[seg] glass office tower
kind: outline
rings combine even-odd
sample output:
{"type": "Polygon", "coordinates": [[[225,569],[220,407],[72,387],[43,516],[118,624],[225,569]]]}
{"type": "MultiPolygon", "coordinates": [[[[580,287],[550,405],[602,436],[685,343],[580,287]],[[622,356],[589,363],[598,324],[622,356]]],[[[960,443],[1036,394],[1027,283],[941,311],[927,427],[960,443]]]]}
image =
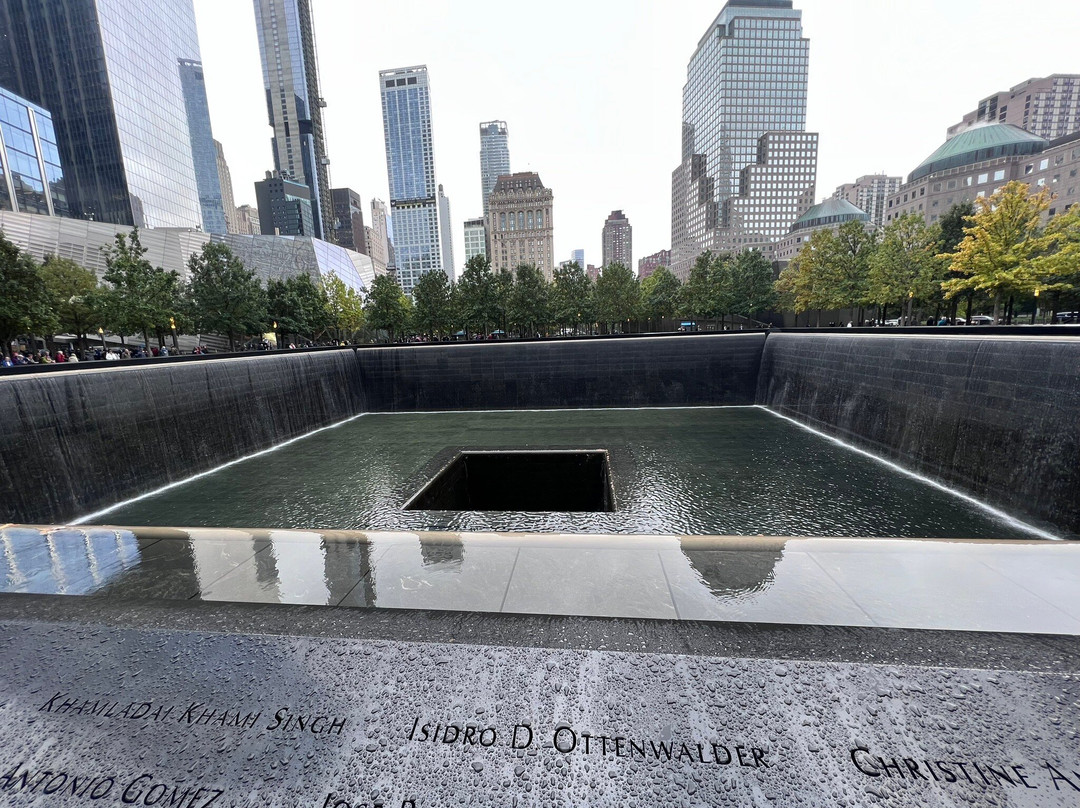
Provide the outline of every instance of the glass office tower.
{"type": "Polygon", "coordinates": [[[484,218],[486,220],[489,210],[489,197],[495,186],[499,176],[512,174],[508,144],[508,127],[504,121],[493,121],[480,124],[481,151],[480,155],[484,218]]]}
{"type": "Polygon", "coordinates": [[[676,274],[682,274],[703,250],[716,248],[719,242],[731,243],[730,235],[718,239],[717,231],[730,226],[726,201],[739,194],[742,169],[757,161],[759,140],[767,132],[805,132],[809,41],[802,35],[802,11],[794,9],[792,0],[729,0],[701,40],[689,63],[687,81],[683,91],[682,162],[673,175],[672,239],[676,274]]]}
{"type": "Polygon", "coordinates": [[[273,129],[274,168],[282,178],[309,186],[316,237],[331,240],[334,216],[322,114],[326,104],[320,93],[311,6],[309,0],[254,0],[255,12],[270,125],[273,129]]]}
{"type": "Polygon", "coordinates": [[[202,64],[194,60],[180,59],[179,67],[189,127],[191,148],[202,213],[203,231],[222,235],[228,232],[218,165],[217,145],[214,139],[209,114],[202,64]]]}
{"type": "Polygon", "coordinates": [[[398,282],[409,295],[419,277],[426,272],[443,269],[439,212],[433,145],[430,94],[427,66],[416,66],[380,72],[380,79],[387,163],[391,200],[393,239],[398,282]]]}
{"type": "Polygon", "coordinates": [[[199,60],[201,56],[191,0],[0,0],[0,84],[52,112],[71,214],[76,217],[143,227],[201,227],[203,221],[179,66],[181,59],[199,60]]]}
{"type": "Polygon", "coordinates": [[[56,142],[56,137],[51,116],[48,111],[0,87],[0,210],[60,216],[68,216],[64,178],[56,142]]]}

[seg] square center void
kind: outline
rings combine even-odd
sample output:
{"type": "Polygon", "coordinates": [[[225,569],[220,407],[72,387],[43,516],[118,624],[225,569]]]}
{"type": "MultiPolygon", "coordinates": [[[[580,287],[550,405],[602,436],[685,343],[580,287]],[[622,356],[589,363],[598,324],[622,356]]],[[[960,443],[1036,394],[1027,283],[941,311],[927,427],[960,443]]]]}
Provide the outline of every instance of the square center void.
{"type": "Polygon", "coordinates": [[[405,505],[405,510],[455,511],[584,512],[611,512],[615,510],[607,450],[540,451],[466,451],[460,453],[405,505]]]}

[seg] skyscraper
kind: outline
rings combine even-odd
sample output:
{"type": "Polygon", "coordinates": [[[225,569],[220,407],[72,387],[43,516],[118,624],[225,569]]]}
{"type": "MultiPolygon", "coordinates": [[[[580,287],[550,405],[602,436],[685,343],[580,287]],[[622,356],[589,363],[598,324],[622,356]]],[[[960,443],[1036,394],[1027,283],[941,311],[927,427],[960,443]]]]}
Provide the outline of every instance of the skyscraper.
{"type": "Polygon", "coordinates": [[[0,0],[0,84],[52,113],[71,215],[125,226],[202,228],[203,216],[181,75],[182,60],[201,60],[192,0],[0,0]]]}
{"type": "Polygon", "coordinates": [[[393,235],[394,260],[399,284],[409,294],[421,274],[443,268],[443,263],[433,142],[429,79],[426,65],[380,71],[380,80],[393,235]]]}
{"type": "Polygon", "coordinates": [[[882,174],[862,176],[853,183],[844,184],[837,189],[833,196],[838,199],[844,199],[871,216],[870,221],[877,227],[885,227],[886,200],[898,191],[904,182],[902,177],[892,177],[882,174]]]}
{"type": "Polygon", "coordinates": [[[340,246],[365,255],[369,254],[363,210],[363,201],[359,194],[349,188],[331,189],[334,211],[334,226],[330,233],[330,240],[340,246]]]}
{"type": "Polygon", "coordinates": [[[387,208],[385,202],[374,198],[371,203],[371,225],[365,229],[369,255],[372,259],[377,273],[385,272],[390,262],[390,251],[387,221],[387,208]]]}
{"type": "Polygon", "coordinates": [[[702,251],[736,243],[728,200],[740,193],[743,169],[758,160],[761,136],[769,132],[801,132],[805,130],[809,41],[802,34],[801,11],[794,9],[792,0],[729,0],[701,39],[689,63],[687,81],[683,91],[682,162],[673,174],[672,233],[673,264],[676,274],[683,275],[702,251]]]}
{"type": "Polygon", "coordinates": [[[260,234],[265,235],[314,236],[314,215],[309,186],[292,181],[268,171],[266,178],[262,181],[255,183],[256,198],[260,223],[260,234]]]}
{"type": "Polygon", "coordinates": [[[255,0],[255,11],[270,125],[274,131],[272,141],[275,169],[281,177],[309,186],[316,237],[328,239],[333,222],[333,210],[322,116],[322,110],[326,104],[320,93],[310,0],[255,0]]]}
{"type": "Polygon", "coordinates": [[[217,151],[211,125],[202,64],[198,61],[189,59],[179,59],[179,68],[187,115],[192,155],[195,171],[202,215],[202,229],[206,232],[224,235],[227,231],[227,226],[217,160],[217,151]]]}
{"type": "Polygon", "coordinates": [[[613,263],[620,263],[632,270],[632,226],[622,210],[616,210],[610,214],[604,225],[602,235],[602,266],[606,267],[613,263]]]}
{"type": "Polygon", "coordinates": [[[235,204],[235,199],[230,170],[224,155],[222,144],[215,139],[214,143],[218,176],[221,189],[222,201],[226,223],[227,233],[241,233],[240,224],[237,210],[235,204]]]}
{"type": "Polygon", "coordinates": [[[576,249],[571,251],[571,256],[570,261],[578,263],[577,264],[583,271],[586,267],[585,258],[585,251],[582,249],[576,249]]]}
{"type": "Polygon", "coordinates": [[[489,206],[488,197],[494,189],[499,176],[511,174],[511,168],[508,144],[508,127],[504,121],[492,121],[480,124],[480,136],[481,146],[480,157],[484,218],[488,215],[489,206]]]}
{"type": "Polygon", "coordinates": [[[438,196],[440,227],[440,235],[442,250],[442,261],[443,269],[451,282],[455,280],[455,270],[453,254],[453,244],[451,224],[450,202],[444,191],[443,185],[438,185],[438,196]]]}

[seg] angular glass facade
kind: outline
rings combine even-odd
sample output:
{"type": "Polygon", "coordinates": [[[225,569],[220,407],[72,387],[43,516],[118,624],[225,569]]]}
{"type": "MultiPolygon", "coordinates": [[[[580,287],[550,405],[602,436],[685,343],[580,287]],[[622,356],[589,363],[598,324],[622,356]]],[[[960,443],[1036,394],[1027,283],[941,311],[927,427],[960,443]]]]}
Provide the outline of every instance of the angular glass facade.
{"type": "Polygon", "coordinates": [[[443,263],[433,144],[429,82],[426,65],[380,72],[380,80],[397,277],[403,289],[409,294],[421,274],[443,268],[443,263]]]}
{"type": "Polygon", "coordinates": [[[144,227],[202,227],[203,220],[179,67],[180,61],[201,59],[192,0],[0,0],[0,84],[51,111],[63,170],[71,216],[144,227]]]}
{"type": "Polygon", "coordinates": [[[67,216],[68,212],[63,173],[56,143],[56,137],[50,112],[0,87],[0,209],[46,215],[67,216]]]}
{"type": "Polygon", "coordinates": [[[217,145],[213,137],[208,107],[202,63],[182,58],[178,63],[187,114],[192,154],[202,212],[202,229],[207,232],[221,234],[227,233],[227,228],[218,163],[217,145]]]}
{"type": "Polygon", "coordinates": [[[255,0],[254,4],[270,126],[273,130],[274,167],[281,176],[309,187],[314,217],[315,235],[320,238],[331,239],[334,219],[321,109],[326,106],[319,89],[311,5],[309,0],[255,0]]]}
{"type": "Polygon", "coordinates": [[[691,264],[702,250],[713,248],[716,230],[730,225],[724,203],[739,193],[742,170],[757,161],[759,140],[767,132],[805,132],[809,41],[802,35],[802,12],[794,8],[792,0],[730,0],[710,27],[690,61],[683,96],[682,163],[673,176],[672,236],[675,265],[691,264]]]}

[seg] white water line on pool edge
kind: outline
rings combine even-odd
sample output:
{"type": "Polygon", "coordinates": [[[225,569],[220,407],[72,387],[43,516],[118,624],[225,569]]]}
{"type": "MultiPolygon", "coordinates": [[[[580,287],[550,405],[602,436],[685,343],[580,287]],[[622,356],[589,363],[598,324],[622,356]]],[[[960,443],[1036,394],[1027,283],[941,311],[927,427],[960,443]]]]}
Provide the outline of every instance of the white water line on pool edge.
{"type": "Polygon", "coordinates": [[[374,411],[366,414],[373,415],[392,415],[397,416],[420,415],[449,415],[535,413],[595,412],[656,411],[684,411],[722,409],[759,409],[761,405],[687,405],[681,406],[608,407],[553,408],[531,409],[426,410],[374,411]]]}
{"type": "Polygon", "coordinates": [[[208,470],[166,485],[143,494],[111,505],[104,509],[83,516],[67,524],[75,525],[86,524],[92,520],[124,507],[198,480],[249,460],[268,455],[280,449],[325,431],[332,430],[371,414],[364,412],[333,424],[319,428],[257,452],[228,462],[208,470]]]}
{"type": "Polygon", "coordinates": [[[894,462],[853,445],[790,417],[777,412],[764,405],[754,405],[758,408],[764,410],[774,416],[789,422],[813,434],[886,466],[895,471],[960,499],[990,514],[994,517],[1010,526],[1033,534],[1041,538],[1054,541],[1065,541],[1062,537],[1020,520],[1007,513],[958,490],[949,487],[933,479],[907,469],[894,462]]]}

